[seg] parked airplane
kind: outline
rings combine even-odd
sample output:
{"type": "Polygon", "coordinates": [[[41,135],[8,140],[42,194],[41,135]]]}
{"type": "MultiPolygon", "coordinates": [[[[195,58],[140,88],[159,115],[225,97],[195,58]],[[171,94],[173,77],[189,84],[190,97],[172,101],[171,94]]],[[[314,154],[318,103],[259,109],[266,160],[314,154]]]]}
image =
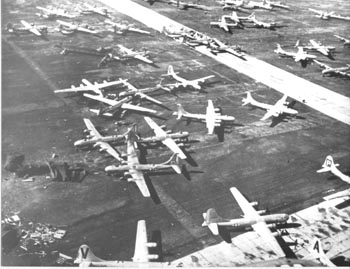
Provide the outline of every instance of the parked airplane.
{"type": "Polygon", "coordinates": [[[294,58],[295,62],[300,62],[303,67],[307,67],[306,66],[309,61],[318,58],[314,55],[308,54],[304,51],[302,47],[298,47],[298,52],[288,52],[282,49],[280,45],[281,44],[277,44],[277,49],[273,51],[279,55],[279,56],[283,57],[287,57],[294,58]]]}
{"type": "Polygon", "coordinates": [[[135,28],[133,24],[127,24],[114,22],[108,19],[104,21],[106,23],[112,25],[113,29],[113,32],[116,34],[124,34],[128,32],[133,32],[138,33],[151,35],[152,34],[148,31],[143,30],[136,28],[135,28]]]}
{"type": "MultiPolygon", "coordinates": [[[[171,131],[165,131],[163,130],[163,126],[160,126],[150,118],[148,117],[144,117],[144,118],[147,123],[153,130],[155,134],[155,137],[148,138],[148,140],[153,142],[155,141],[159,141],[161,142],[171,150],[175,154],[181,159],[186,159],[187,157],[181,149],[176,143],[173,138],[187,138],[189,134],[188,133],[188,132],[171,133],[171,131]]],[[[145,141],[143,138],[143,142],[145,141]]]]}
{"type": "Polygon", "coordinates": [[[336,265],[330,261],[330,260],[326,255],[322,247],[321,243],[319,239],[315,239],[311,245],[309,249],[310,255],[305,256],[303,259],[304,260],[319,260],[322,265],[328,267],[336,267],[336,265]]]}
{"type": "Polygon", "coordinates": [[[29,23],[24,20],[22,20],[20,21],[23,26],[24,27],[15,27],[10,23],[7,24],[6,29],[7,32],[16,34],[31,33],[37,36],[42,36],[47,34],[47,26],[43,26],[43,25],[38,26],[33,23],[29,23]]]}
{"type": "Polygon", "coordinates": [[[235,22],[239,24],[242,24],[244,22],[250,21],[253,16],[254,16],[254,11],[251,15],[247,16],[238,16],[236,12],[234,11],[232,11],[231,15],[225,15],[226,18],[235,22]]]}
{"type": "Polygon", "coordinates": [[[103,96],[84,93],[83,95],[88,98],[107,104],[109,107],[97,109],[90,109],[90,111],[99,115],[111,117],[112,116],[117,112],[119,112],[122,117],[126,111],[127,110],[132,110],[141,112],[154,114],[158,112],[157,111],[139,106],[130,104],[128,103],[132,101],[133,97],[129,96],[124,98],[120,100],[115,100],[103,97],[103,96]]]}
{"type": "Polygon", "coordinates": [[[229,53],[245,60],[245,55],[241,50],[239,47],[234,48],[236,47],[230,46],[225,44],[219,40],[213,37],[212,42],[210,42],[208,46],[210,50],[213,54],[215,54],[223,52],[229,53]]]}
{"type": "Polygon", "coordinates": [[[81,245],[79,248],[77,257],[74,262],[75,264],[79,264],[79,267],[116,267],[114,268],[123,267],[130,268],[141,267],[145,268],[152,267],[164,267],[171,266],[170,263],[153,262],[151,261],[159,258],[159,255],[149,253],[149,248],[157,247],[157,242],[149,242],[147,238],[147,233],[146,224],[145,220],[139,220],[137,224],[137,231],[136,235],[134,255],[131,261],[107,261],[100,258],[96,257],[88,245],[81,245]]]}
{"type": "MultiPolygon", "coordinates": [[[[332,57],[331,52],[335,50],[335,47],[331,46],[326,46],[321,44],[321,42],[316,42],[316,41],[311,39],[309,42],[310,42],[310,46],[300,46],[304,49],[309,50],[315,50],[328,57],[332,57]]],[[[296,44],[296,48],[297,47],[299,46],[299,39],[296,44]]]]}
{"type": "Polygon", "coordinates": [[[221,115],[220,109],[214,107],[212,100],[208,100],[208,105],[206,110],[206,114],[195,114],[187,112],[184,110],[181,104],[178,104],[178,111],[173,113],[173,115],[177,115],[178,120],[182,118],[182,117],[190,119],[195,119],[200,120],[204,122],[206,122],[206,126],[208,130],[208,134],[213,134],[214,132],[215,127],[217,127],[221,126],[222,122],[225,121],[234,121],[235,119],[233,116],[221,115]]]}
{"type": "Polygon", "coordinates": [[[249,203],[236,187],[232,187],[230,190],[235,199],[239,205],[244,214],[243,218],[237,219],[225,219],[221,217],[216,213],[215,209],[210,209],[205,213],[203,213],[204,221],[202,226],[208,226],[208,227],[214,235],[219,235],[219,226],[232,226],[236,228],[243,227],[247,227],[251,226],[255,231],[270,247],[279,257],[286,257],[284,252],[272,233],[267,224],[282,224],[286,223],[289,218],[288,214],[278,214],[262,215],[266,210],[257,211],[254,207],[259,203],[253,202],[249,203]]]}
{"type": "Polygon", "coordinates": [[[249,20],[257,27],[260,28],[275,29],[277,25],[273,22],[269,23],[260,21],[256,19],[255,15],[251,16],[249,20]]]}
{"type": "Polygon", "coordinates": [[[144,197],[150,197],[150,193],[144,178],[144,171],[155,171],[167,169],[173,169],[176,173],[181,174],[181,169],[178,163],[178,159],[175,153],[168,161],[158,164],[140,164],[136,151],[134,138],[132,138],[130,132],[127,137],[127,160],[126,164],[117,166],[113,165],[105,167],[105,171],[108,173],[124,173],[124,176],[129,176],[128,182],[135,182],[140,190],[144,197]],[[172,160],[176,157],[175,161],[172,160]]]}
{"type": "Polygon", "coordinates": [[[119,52],[121,53],[120,57],[125,59],[126,58],[132,58],[137,59],[144,62],[149,64],[153,64],[154,62],[148,58],[145,56],[147,56],[147,52],[141,52],[135,51],[131,49],[127,48],[120,44],[118,44],[119,52]]]}
{"type": "Polygon", "coordinates": [[[222,29],[226,32],[231,33],[231,28],[242,28],[242,25],[239,23],[233,22],[235,23],[228,23],[227,20],[227,16],[223,15],[217,22],[210,22],[210,27],[218,27],[222,29]]]}
{"type": "Polygon", "coordinates": [[[130,83],[126,81],[123,81],[123,85],[127,87],[127,89],[126,90],[119,93],[119,97],[121,98],[129,96],[134,96],[138,97],[142,99],[146,99],[150,101],[159,105],[163,104],[162,103],[162,102],[145,94],[145,93],[152,92],[156,90],[160,89],[160,87],[153,87],[141,89],[138,89],[130,83]]]}
{"type": "Polygon", "coordinates": [[[315,13],[317,13],[316,17],[320,18],[321,19],[327,20],[332,18],[335,19],[345,20],[350,21],[350,17],[347,16],[347,17],[340,15],[334,13],[336,12],[327,12],[319,10],[314,10],[316,9],[309,8],[309,10],[315,13]]]}
{"type": "Polygon", "coordinates": [[[344,42],[344,47],[350,47],[350,39],[345,38],[338,35],[334,35],[335,37],[344,42]]]}
{"type": "Polygon", "coordinates": [[[96,82],[93,84],[86,79],[82,79],[83,84],[80,84],[80,86],[76,87],[72,85],[71,88],[65,89],[56,90],[53,92],[58,93],[69,93],[86,92],[91,91],[97,94],[98,95],[103,96],[102,90],[100,89],[104,88],[117,85],[126,83],[128,81],[120,79],[115,81],[112,81],[108,82],[104,80],[101,84],[96,82]]]}
{"type": "Polygon", "coordinates": [[[57,23],[59,23],[59,29],[61,33],[66,34],[72,34],[76,32],[81,32],[86,33],[93,34],[97,35],[99,32],[95,30],[91,29],[93,28],[86,24],[76,24],[63,21],[59,20],[56,20],[57,23]]]}
{"type": "Polygon", "coordinates": [[[289,11],[290,7],[284,4],[279,1],[274,2],[267,0],[263,0],[263,2],[270,6],[284,9],[288,9],[289,11]]]}
{"type": "Polygon", "coordinates": [[[272,10],[273,8],[270,3],[266,1],[260,2],[253,1],[249,1],[243,5],[242,8],[252,9],[252,8],[256,9],[254,8],[259,8],[268,10],[272,10]]]}
{"type": "Polygon", "coordinates": [[[243,106],[250,104],[257,107],[267,110],[266,114],[260,119],[263,121],[267,119],[272,116],[277,117],[284,113],[291,114],[295,114],[299,113],[295,110],[288,107],[289,102],[285,102],[288,96],[284,95],[279,101],[277,101],[275,105],[264,104],[253,99],[250,93],[251,92],[247,92],[247,97],[242,99],[243,103],[243,106]]]}
{"type": "Polygon", "coordinates": [[[190,8],[205,10],[209,10],[209,7],[205,6],[206,5],[201,5],[197,4],[184,2],[176,0],[168,0],[167,3],[171,5],[173,5],[181,9],[188,10],[186,9],[190,8]]]}
{"type": "Polygon", "coordinates": [[[318,64],[321,68],[323,68],[322,72],[322,76],[328,76],[326,75],[333,76],[342,76],[350,78],[350,73],[344,72],[350,70],[350,65],[348,64],[344,67],[333,68],[327,65],[316,60],[313,61],[318,64]]]}
{"type": "Polygon", "coordinates": [[[171,88],[186,87],[191,87],[197,90],[201,90],[201,88],[200,83],[204,83],[207,80],[215,76],[213,75],[208,76],[193,80],[188,80],[177,75],[177,73],[175,73],[172,65],[169,65],[167,74],[163,75],[164,76],[171,76],[178,82],[174,84],[169,84],[166,86],[171,88]]]}
{"type": "Polygon", "coordinates": [[[323,164],[321,169],[317,170],[317,173],[331,172],[333,174],[338,177],[345,182],[349,184],[350,184],[350,177],[346,175],[339,171],[340,170],[336,167],[340,165],[338,164],[334,164],[334,162],[332,156],[328,155],[325,160],[324,164],[323,164]]]}
{"type": "Polygon", "coordinates": [[[80,9],[80,13],[86,15],[97,14],[106,17],[110,18],[111,17],[107,8],[103,7],[101,7],[93,6],[85,2],[84,1],[84,6],[80,6],[79,9],[80,9]]]}
{"type": "Polygon", "coordinates": [[[72,19],[70,18],[76,18],[77,16],[78,15],[68,14],[67,11],[61,8],[46,8],[38,6],[36,8],[40,10],[42,12],[40,13],[36,13],[37,16],[52,20],[60,17],[72,19]]]}
{"type": "Polygon", "coordinates": [[[84,122],[87,128],[83,132],[87,134],[86,138],[75,141],[74,144],[75,147],[87,147],[94,146],[92,147],[99,146],[99,145],[95,143],[101,142],[106,143],[117,143],[124,142],[126,136],[131,129],[130,129],[126,132],[123,134],[119,135],[115,135],[103,136],[97,131],[92,122],[88,119],[84,118],[84,122]]]}
{"type": "Polygon", "coordinates": [[[100,152],[105,151],[116,159],[121,162],[124,162],[124,159],[122,158],[120,153],[109,144],[109,143],[114,142],[118,142],[123,141],[128,133],[131,129],[123,135],[103,136],[99,133],[93,124],[89,119],[84,118],[84,122],[87,128],[87,132],[89,133],[88,137],[86,139],[78,140],[74,142],[74,146],[77,147],[84,147],[89,146],[98,147],[100,148],[100,152]]]}

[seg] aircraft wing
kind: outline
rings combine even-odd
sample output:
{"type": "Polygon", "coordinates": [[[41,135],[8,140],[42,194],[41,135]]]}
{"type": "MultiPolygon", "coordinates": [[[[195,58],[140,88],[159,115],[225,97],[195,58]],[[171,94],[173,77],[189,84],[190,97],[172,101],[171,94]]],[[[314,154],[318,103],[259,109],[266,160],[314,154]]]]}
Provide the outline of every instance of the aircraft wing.
{"type": "Polygon", "coordinates": [[[126,103],[123,103],[121,107],[122,109],[138,111],[143,112],[150,113],[154,114],[158,112],[157,111],[150,109],[139,106],[134,105],[126,103]]]}
{"type": "Polygon", "coordinates": [[[282,257],[286,256],[284,252],[274,236],[271,232],[269,228],[267,226],[265,222],[259,222],[251,226],[255,229],[254,230],[269,246],[278,256],[278,257],[282,257]]]}
{"type": "Polygon", "coordinates": [[[254,208],[248,201],[240,192],[236,187],[231,187],[230,190],[235,199],[239,205],[244,214],[244,217],[251,218],[255,218],[259,217],[259,215],[257,211],[254,208]]]}
{"type": "Polygon", "coordinates": [[[153,130],[157,137],[166,137],[165,139],[161,141],[165,146],[166,146],[172,151],[177,154],[178,157],[182,159],[186,159],[187,158],[186,156],[181,149],[172,138],[168,137],[165,136],[167,135],[166,133],[159,125],[150,118],[148,117],[144,117],[145,120],[148,124],[153,130]]]}
{"type": "Polygon", "coordinates": [[[140,220],[138,221],[135,245],[134,255],[132,259],[135,262],[148,262],[149,260],[148,256],[149,254],[147,243],[148,243],[147,237],[147,233],[145,220],[140,220]]]}
{"type": "Polygon", "coordinates": [[[213,134],[216,124],[215,113],[215,109],[212,100],[208,100],[208,105],[206,111],[206,126],[208,130],[208,134],[213,134]]]}
{"type": "Polygon", "coordinates": [[[64,21],[58,20],[55,21],[61,25],[72,28],[73,27],[74,27],[76,26],[72,24],[64,21]]]}
{"type": "Polygon", "coordinates": [[[202,82],[202,83],[211,78],[216,77],[214,75],[210,75],[210,76],[203,77],[192,81],[193,82],[202,82]]]}
{"type": "Polygon", "coordinates": [[[149,64],[153,64],[153,61],[150,60],[146,57],[139,54],[137,54],[133,56],[135,58],[141,61],[145,62],[149,64]]]}
{"type": "Polygon", "coordinates": [[[323,63],[316,60],[313,61],[316,63],[321,67],[327,69],[331,69],[329,66],[323,63]]]}
{"type": "Polygon", "coordinates": [[[148,31],[142,30],[137,28],[131,27],[127,30],[134,32],[145,34],[150,34],[148,35],[152,34],[148,31]]]}
{"type": "Polygon", "coordinates": [[[21,20],[21,22],[25,27],[27,30],[34,34],[38,36],[41,36],[42,35],[38,29],[37,29],[27,22],[23,20],[21,20]]]}
{"type": "Polygon", "coordinates": [[[90,30],[90,29],[84,27],[78,26],[77,29],[79,31],[92,34],[97,34],[98,32],[94,30],[90,30]]]}
{"type": "Polygon", "coordinates": [[[124,160],[121,156],[119,152],[110,145],[109,144],[105,142],[100,141],[95,144],[95,145],[100,146],[98,147],[102,148],[100,149],[105,151],[116,159],[121,162],[124,162],[124,160]]]}
{"type": "Polygon", "coordinates": [[[260,120],[263,121],[275,115],[275,110],[273,109],[269,109],[265,114],[260,120]]]}
{"type": "MultiPolygon", "coordinates": [[[[257,223],[252,225],[253,228],[258,235],[267,243],[268,243],[271,248],[278,256],[282,257],[286,256],[285,255],[275,238],[267,226],[265,222],[259,222],[257,223]]],[[[246,218],[259,218],[260,216],[259,214],[253,207],[245,198],[239,191],[237,188],[233,187],[230,190],[235,199],[239,205],[244,214],[245,219],[246,218]]]]}
{"type": "Polygon", "coordinates": [[[93,84],[87,80],[85,79],[83,79],[82,82],[86,85],[91,87],[92,88],[104,88],[116,85],[123,84],[128,80],[126,80],[120,79],[116,81],[112,81],[108,82],[109,81],[104,81],[101,83],[97,83],[93,84]]]}
{"type": "Polygon", "coordinates": [[[114,106],[119,104],[119,102],[111,99],[106,98],[101,96],[93,95],[85,93],[83,95],[88,98],[105,103],[111,106],[114,106]]]}
{"type": "Polygon", "coordinates": [[[86,126],[90,133],[90,135],[94,137],[95,138],[100,138],[102,137],[95,127],[90,120],[90,119],[85,118],[83,119],[86,126]]]}
{"type": "Polygon", "coordinates": [[[161,105],[163,103],[159,101],[158,100],[147,95],[143,93],[139,92],[138,92],[134,95],[138,95],[140,98],[149,100],[150,101],[157,104],[161,105]]]}
{"type": "Polygon", "coordinates": [[[309,9],[309,10],[318,14],[320,15],[324,12],[310,8],[309,9]]]}

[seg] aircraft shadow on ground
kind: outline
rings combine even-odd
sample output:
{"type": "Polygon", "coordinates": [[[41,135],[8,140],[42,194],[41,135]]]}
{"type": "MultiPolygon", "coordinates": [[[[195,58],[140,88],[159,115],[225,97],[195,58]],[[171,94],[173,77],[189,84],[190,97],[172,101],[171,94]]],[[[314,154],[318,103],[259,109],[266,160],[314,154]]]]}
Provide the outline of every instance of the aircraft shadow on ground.
{"type": "Polygon", "coordinates": [[[234,127],[240,127],[244,126],[243,124],[235,123],[224,123],[220,126],[216,127],[214,131],[218,138],[219,143],[220,142],[224,142],[225,134],[233,133],[234,127]]]}
{"type": "Polygon", "coordinates": [[[151,179],[148,174],[144,174],[144,176],[145,182],[147,186],[150,193],[151,198],[155,204],[161,204],[161,201],[152,183],[151,179]]]}

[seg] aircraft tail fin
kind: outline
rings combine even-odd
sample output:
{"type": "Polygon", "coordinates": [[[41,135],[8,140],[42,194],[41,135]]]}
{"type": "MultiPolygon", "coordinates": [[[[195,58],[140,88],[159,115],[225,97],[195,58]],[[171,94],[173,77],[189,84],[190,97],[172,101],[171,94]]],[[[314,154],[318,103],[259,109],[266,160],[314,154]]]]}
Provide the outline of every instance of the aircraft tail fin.
{"type": "Polygon", "coordinates": [[[178,104],[178,108],[177,117],[178,120],[182,118],[182,117],[186,112],[183,108],[181,104],[178,104]]]}
{"type": "Polygon", "coordinates": [[[321,173],[330,171],[337,166],[338,166],[338,164],[334,164],[333,157],[330,155],[328,155],[325,160],[323,164],[321,169],[317,170],[317,173],[321,173]]]}
{"type": "Polygon", "coordinates": [[[206,213],[203,213],[204,222],[203,222],[202,226],[208,226],[208,227],[214,235],[218,235],[219,234],[218,223],[224,221],[224,219],[218,215],[215,209],[213,208],[209,208],[206,213]]]}
{"type": "Polygon", "coordinates": [[[171,75],[169,76],[175,75],[175,73],[172,65],[170,65],[169,64],[168,69],[167,75],[171,75]]]}
{"type": "Polygon", "coordinates": [[[74,262],[76,264],[85,265],[89,264],[93,262],[102,262],[105,261],[95,256],[93,252],[91,250],[89,246],[85,245],[81,245],[79,248],[77,257],[74,262]]]}
{"type": "Polygon", "coordinates": [[[244,106],[248,104],[252,103],[253,99],[250,92],[247,92],[247,97],[242,99],[243,104],[241,105],[244,106]]]}
{"type": "Polygon", "coordinates": [[[313,243],[309,249],[310,255],[309,255],[303,258],[306,259],[310,260],[313,259],[317,259],[323,264],[326,266],[332,267],[336,267],[335,266],[326,255],[322,247],[321,243],[319,239],[315,239],[313,242],[313,243]]]}

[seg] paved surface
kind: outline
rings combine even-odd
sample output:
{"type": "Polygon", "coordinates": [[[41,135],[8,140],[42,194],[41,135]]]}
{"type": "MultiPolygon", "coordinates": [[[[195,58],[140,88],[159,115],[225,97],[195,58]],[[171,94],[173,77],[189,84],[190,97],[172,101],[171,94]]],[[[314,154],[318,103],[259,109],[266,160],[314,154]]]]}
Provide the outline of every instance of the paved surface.
{"type": "MultiPolygon", "coordinates": [[[[252,91],[257,100],[272,103],[280,98],[281,94],[226,66],[200,53],[175,42],[153,31],[153,36],[135,35],[115,36],[105,32],[101,38],[85,35],[63,36],[57,33],[50,33],[47,41],[30,35],[18,36],[3,35],[2,40],[2,84],[2,159],[15,152],[24,153],[28,164],[42,164],[56,152],[59,160],[73,164],[81,164],[90,172],[82,183],[56,182],[47,179],[45,173],[34,174],[35,182],[26,182],[10,173],[2,171],[1,197],[3,215],[10,215],[14,212],[18,212],[26,229],[29,222],[44,223],[65,227],[67,234],[64,239],[48,246],[41,246],[34,251],[49,251],[56,250],[74,257],[80,244],[87,243],[97,255],[106,259],[130,260],[133,254],[137,220],[145,219],[150,233],[154,230],[161,231],[165,261],[173,261],[196,251],[221,242],[221,238],[213,237],[208,230],[202,227],[202,213],[210,207],[216,207],[220,215],[235,218],[242,214],[228,190],[233,185],[248,197],[260,201],[262,208],[267,207],[273,212],[293,213],[320,202],[323,196],[347,188],[346,184],[327,175],[320,175],[315,172],[323,163],[325,156],[331,153],[344,172],[349,171],[349,126],[299,103],[294,106],[299,112],[298,118],[285,118],[274,127],[270,127],[271,121],[260,122],[264,111],[240,106],[246,91],[252,91]],[[164,119],[154,119],[159,124],[166,124],[168,129],[175,131],[185,130],[191,132],[191,146],[187,151],[192,160],[185,163],[191,179],[171,174],[150,175],[150,181],[154,188],[153,199],[144,199],[136,186],[105,174],[103,170],[106,165],[114,164],[114,160],[96,151],[74,151],[73,142],[82,137],[83,117],[88,117],[108,134],[126,131],[127,126],[116,125],[117,119],[109,120],[98,118],[87,110],[98,106],[95,102],[90,102],[79,96],[69,96],[55,95],[52,90],[80,84],[83,77],[93,82],[108,79],[127,78],[138,87],[154,86],[170,64],[183,76],[190,79],[213,74],[216,78],[204,86],[204,93],[194,93],[189,91],[179,92],[177,96],[159,93],[154,96],[163,102],[170,110],[146,103],[147,107],[158,110],[164,119]],[[54,45],[62,43],[93,48],[121,43],[127,47],[139,49],[146,47],[150,52],[158,66],[149,66],[137,62],[113,63],[98,70],[97,65],[100,59],[93,56],[59,55],[60,50],[54,45]],[[220,106],[225,114],[232,115],[237,119],[235,126],[226,126],[222,142],[215,136],[207,136],[204,124],[178,121],[171,115],[178,102],[193,113],[204,113],[208,98],[213,100],[215,106],[220,106]]],[[[22,19],[56,27],[56,22],[41,20],[35,17],[36,6],[48,5],[47,1],[34,0],[24,2],[4,1],[2,13],[3,26],[8,22],[17,23],[22,19]]],[[[33,254],[16,247],[12,252],[2,256],[2,265],[51,265],[49,259],[31,261],[33,254]]],[[[148,163],[159,163],[169,158],[171,153],[162,147],[147,150],[146,159],[148,163]]],[[[127,123],[138,123],[140,135],[148,136],[152,133],[141,115],[130,114],[123,120],[127,123]]],[[[334,89],[344,94],[348,81],[318,78],[326,85],[334,85],[334,89]]],[[[88,23],[99,29],[104,29],[103,19],[96,16],[84,16],[77,21],[88,23]]],[[[112,15],[119,20],[125,20],[141,28],[145,26],[114,10],[112,15]]],[[[189,13],[199,20],[202,16],[202,12],[180,13],[167,5],[165,9],[182,17],[189,13]]],[[[316,69],[299,70],[298,66],[294,66],[298,72],[304,72],[314,79],[319,75],[316,69]]],[[[250,44],[256,43],[248,40],[260,32],[255,31],[245,37],[250,44]]],[[[255,53],[274,58],[262,48],[255,53]]],[[[62,0],[62,4],[71,5],[69,1],[62,0]]],[[[295,18],[293,13],[282,16],[295,18]]]]}
{"type": "MultiPolygon", "coordinates": [[[[253,57],[247,56],[245,61],[229,54],[223,54],[213,55],[206,47],[197,47],[196,50],[250,77],[280,92],[325,114],[349,125],[350,125],[350,98],[344,96],[289,73],[257,59],[253,57]]],[[[169,27],[173,26],[181,28],[185,26],[158,13],[137,4],[129,0],[125,0],[118,3],[112,0],[101,0],[101,2],[133,18],[158,31],[162,31],[163,27],[169,27]]]]}

